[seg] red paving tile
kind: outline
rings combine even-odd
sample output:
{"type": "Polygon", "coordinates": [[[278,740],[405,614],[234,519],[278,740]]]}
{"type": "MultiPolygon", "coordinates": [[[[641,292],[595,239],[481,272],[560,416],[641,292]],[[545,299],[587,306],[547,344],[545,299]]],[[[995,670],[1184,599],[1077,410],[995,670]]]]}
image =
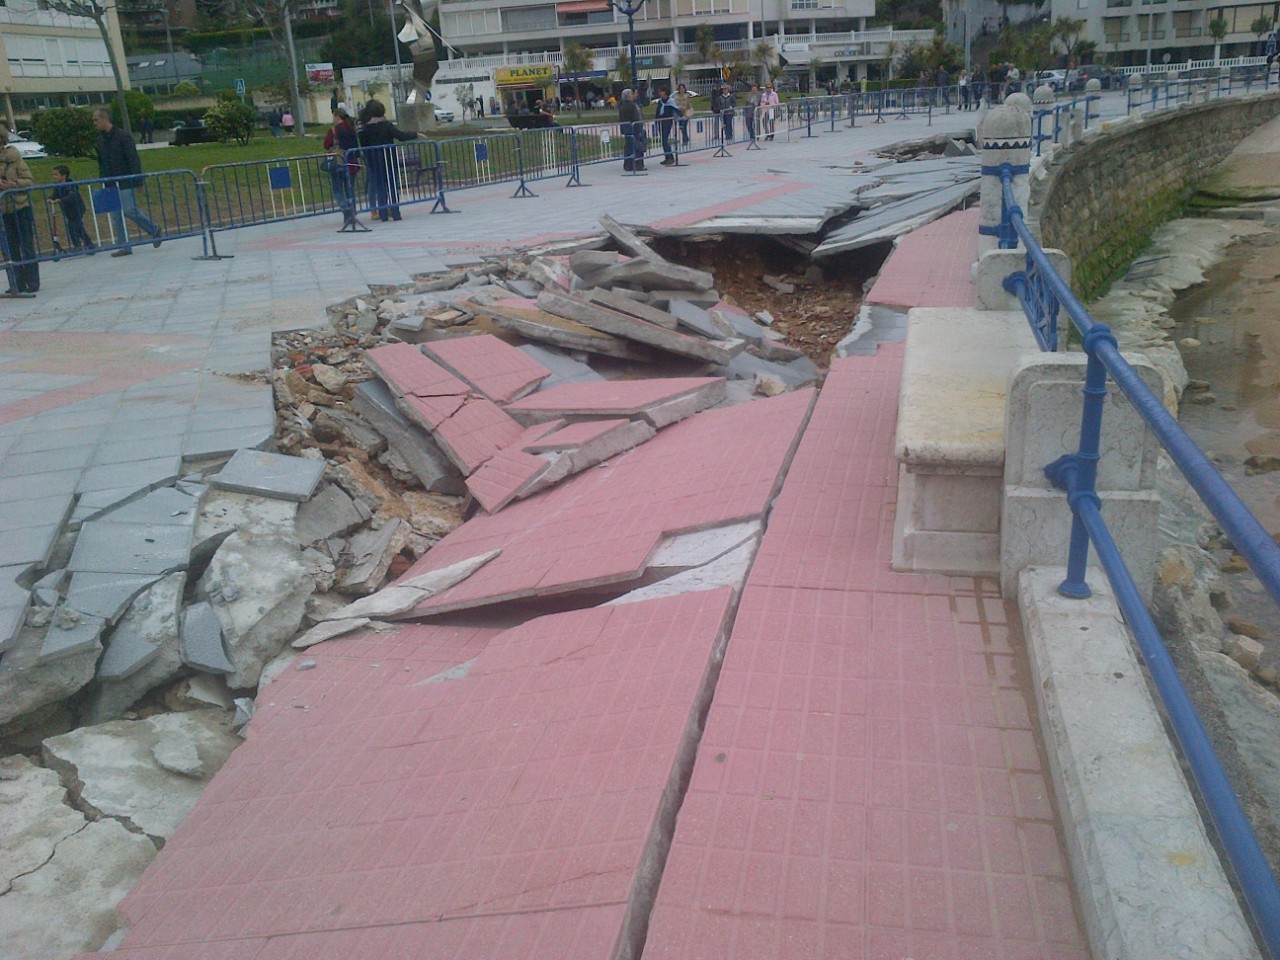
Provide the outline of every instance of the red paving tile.
{"type": "Polygon", "coordinates": [[[505,403],[525,395],[552,372],[523,352],[494,336],[486,334],[438,341],[423,345],[423,350],[490,400],[499,403],[505,403]]]}
{"type": "Polygon", "coordinates": [[[603,436],[613,430],[630,422],[625,419],[608,419],[610,420],[585,421],[565,426],[535,442],[523,444],[521,448],[529,452],[569,450],[583,445],[590,441],[603,436]]]}
{"type": "Polygon", "coordinates": [[[976,305],[976,289],[971,280],[971,265],[976,261],[979,211],[976,207],[953,213],[912,232],[899,240],[865,299],[866,303],[902,307],[970,307],[976,305]]]}
{"type": "Polygon", "coordinates": [[[661,431],[651,440],[602,466],[571,477],[555,487],[513,504],[493,516],[476,517],[449,535],[404,574],[408,578],[500,548],[503,553],[461,583],[419,606],[418,614],[439,613],[539,595],[547,596],[593,585],[625,582],[637,578],[664,534],[761,516],[769,503],[809,409],[814,392],[807,390],[722,410],[707,411],[661,431]]]}
{"type": "Polygon", "coordinates": [[[893,433],[901,350],[887,347],[874,357],[836,361],[774,509],[739,609],[652,918],[644,958],[797,960],[894,958],[1083,960],[1089,955],[1072,904],[1071,889],[1023,681],[1025,652],[993,584],[971,579],[900,575],[889,572],[893,433]]]}
{"type": "Polygon", "coordinates": [[[715,377],[665,378],[624,381],[591,381],[567,383],[541,391],[510,404],[506,407],[517,414],[616,416],[641,413],[647,408],[693,392],[721,380],[715,377]]]}
{"type": "Polygon", "coordinates": [[[731,591],[724,590],[553,615],[503,631],[421,625],[327,643],[309,650],[318,664],[307,672],[288,671],[265,691],[248,740],[213,781],[182,828],[154,861],[121,909],[133,926],[118,954],[128,958],[236,957],[281,958],[612,957],[642,866],[652,854],[668,788],[691,762],[692,736],[722,643],[731,591]],[[469,673],[449,680],[423,681],[472,657],[469,673]]]}

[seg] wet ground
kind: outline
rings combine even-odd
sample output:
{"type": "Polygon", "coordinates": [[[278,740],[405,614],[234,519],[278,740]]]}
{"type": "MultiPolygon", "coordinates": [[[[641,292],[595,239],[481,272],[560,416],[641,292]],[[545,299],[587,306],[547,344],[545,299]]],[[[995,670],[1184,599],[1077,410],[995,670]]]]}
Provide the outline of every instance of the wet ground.
{"type": "MultiPolygon", "coordinates": [[[[1182,294],[1170,312],[1177,323],[1174,333],[1180,343],[1191,337],[1200,345],[1183,345],[1181,351],[1192,385],[1183,398],[1179,419],[1195,441],[1211,456],[1239,494],[1273,536],[1280,535],[1280,230],[1274,229],[1236,242],[1225,259],[1208,271],[1206,281],[1182,294]]],[[[1216,554],[1231,587],[1234,603],[1227,613],[1262,628],[1270,657],[1280,656],[1280,614],[1267,599],[1254,579],[1225,544],[1216,554]]]]}

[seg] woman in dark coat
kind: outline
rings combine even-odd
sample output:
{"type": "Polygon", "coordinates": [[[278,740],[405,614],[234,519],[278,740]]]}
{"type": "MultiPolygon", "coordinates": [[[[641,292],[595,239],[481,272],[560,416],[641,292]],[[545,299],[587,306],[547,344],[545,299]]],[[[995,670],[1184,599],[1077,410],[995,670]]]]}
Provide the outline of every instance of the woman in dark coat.
{"type": "Polygon", "coordinates": [[[415,140],[418,134],[399,131],[385,116],[385,106],[378,100],[369,100],[364,111],[364,124],[358,134],[360,147],[371,148],[364,151],[368,168],[371,210],[381,222],[402,220],[398,204],[398,170],[393,142],[415,140]]]}
{"type": "Polygon", "coordinates": [[[333,123],[324,140],[324,149],[331,159],[328,168],[334,195],[344,215],[344,227],[350,224],[355,220],[354,182],[359,170],[358,140],[353,120],[341,106],[333,111],[333,123]]]}
{"type": "Polygon", "coordinates": [[[644,172],[644,128],[642,115],[639,106],[635,103],[632,90],[624,89],[621,93],[621,99],[618,105],[619,129],[625,140],[624,172],[644,172]]]}

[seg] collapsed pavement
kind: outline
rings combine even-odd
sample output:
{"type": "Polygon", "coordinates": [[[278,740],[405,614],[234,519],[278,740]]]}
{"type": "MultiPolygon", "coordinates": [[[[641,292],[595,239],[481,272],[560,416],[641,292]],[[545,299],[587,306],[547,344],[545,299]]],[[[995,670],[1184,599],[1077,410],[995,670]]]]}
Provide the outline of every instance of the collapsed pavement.
{"type": "MultiPolygon", "coordinates": [[[[514,522],[532,530],[545,501],[527,499],[583,476],[593,485],[620,459],[697,414],[801,390],[820,380],[820,368],[770,327],[771,316],[753,316],[716,291],[710,274],[668,262],[635,233],[605,217],[605,233],[565,251],[515,258],[359,298],[330,309],[334,330],[285,333],[276,342],[277,453],[247,449],[108,506],[75,507],[49,560],[22,577],[22,619],[0,645],[0,735],[8,750],[41,750],[43,769],[15,756],[0,780],[29,785],[43,797],[13,834],[57,835],[42,862],[6,866],[7,907],[25,916],[28,902],[87,868],[75,851],[88,850],[116,881],[66,934],[72,949],[97,948],[112,934],[111,908],[191,809],[204,783],[221,767],[272,680],[315,666],[300,650],[358,629],[391,630],[390,620],[418,615],[491,563],[499,573],[525,552],[546,550],[546,540],[456,558],[432,549],[473,515],[472,525],[530,503],[514,522]],[[82,819],[59,828],[68,803],[82,819]]],[[[701,520],[702,532],[653,528],[617,564],[588,578],[590,587],[642,599],[714,584],[739,585],[760,534],[763,511],[794,441],[770,454],[751,508],[701,520]]],[[[812,400],[807,390],[776,409],[797,431],[812,400]]],[[[521,600],[581,591],[570,574],[559,589],[519,588],[521,600]]]]}

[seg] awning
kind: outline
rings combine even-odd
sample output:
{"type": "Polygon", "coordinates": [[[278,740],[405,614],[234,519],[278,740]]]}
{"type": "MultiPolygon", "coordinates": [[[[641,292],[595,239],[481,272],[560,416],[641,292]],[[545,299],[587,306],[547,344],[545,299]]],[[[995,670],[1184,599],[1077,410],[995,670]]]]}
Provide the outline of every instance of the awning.
{"type": "Polygon", "coordinates": [[[781,55],[783,60],[789,65],[806,65],[812,62],[813,56],[811,51],[807,50],[799,51],[784,51],[781,55]]]}
{"type": "Polygon", "coordinates": [[[609,9],[608,0],[567,0],[556,4],[557,13],[580,13],[601,12],[609,9]]]}
{"type": "Polygon", "coordinates": [[[670,77],[671,73],[670,67],[659,67],[661,68],[639,69],[635,72],[638,80],[645,80],[666,79],[670,77]]]}

